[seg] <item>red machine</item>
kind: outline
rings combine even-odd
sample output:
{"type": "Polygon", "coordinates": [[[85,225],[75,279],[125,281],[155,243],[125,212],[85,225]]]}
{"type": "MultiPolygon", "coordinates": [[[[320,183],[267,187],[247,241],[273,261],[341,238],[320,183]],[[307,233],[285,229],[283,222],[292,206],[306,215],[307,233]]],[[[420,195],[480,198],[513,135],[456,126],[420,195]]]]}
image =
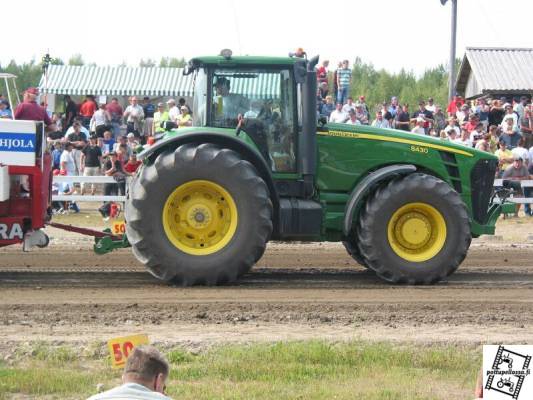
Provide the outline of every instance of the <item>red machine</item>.
{"type": "Polygon", "coordinates": [[[0,247],[23,242],[25,251],[34,246],[44,247],[48,245],[49,240],[46,234],[41,230],[50,219],[51,187],[52,178],[51,169],[51,155],[46,150],[46,141],[42,122],[31,121],[16,121],[8,119],[0,119],[0,247]]]}
{"type": "MultiPolygon", "coordinates": [[[[129,247],[129,242],[124,234],[116,235],[112,234],[109,229],[102,232],[85,228],[51,222],[52,180],[52,158],[50,153],[47,149],[45,132],[43,123],[34,121],[0,118],[0,247],[23,242],[23,250],[29,250],[32,246],[45,247],[49,244],[49,238],[43,230],[46,225],[95,237],[94,251],[99,254],[104,254],[116,248],[129,247]]],[[[20,102],[15,82],[16,76],[0,72],[0,79],[4,80],[12,110],[14,103],[11,98],[12,90],[16,95],[17,103],[20,102]]],[[[114,217],[118,216],[121,210],[118,205],[112,211],[114,217]]]]}

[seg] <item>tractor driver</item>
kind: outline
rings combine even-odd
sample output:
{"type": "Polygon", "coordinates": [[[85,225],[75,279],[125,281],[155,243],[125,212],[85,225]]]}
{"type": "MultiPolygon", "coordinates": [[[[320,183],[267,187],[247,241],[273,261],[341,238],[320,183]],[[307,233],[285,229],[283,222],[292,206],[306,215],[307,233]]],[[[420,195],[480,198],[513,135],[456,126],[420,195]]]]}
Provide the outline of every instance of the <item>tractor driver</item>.
{"type": "Polygon", "coordinates": [[[249,109],[248,105],[248,101],[244,96],[230,92],[230,82],[228,78],[224,77],[217,77],[215,84],[215,92],[216,92],[214,104],[214,110],[215,120],[228,119],[235,122],[234,125],[238,124],[237,123],[238,114],[244,114],[249,109]]]}

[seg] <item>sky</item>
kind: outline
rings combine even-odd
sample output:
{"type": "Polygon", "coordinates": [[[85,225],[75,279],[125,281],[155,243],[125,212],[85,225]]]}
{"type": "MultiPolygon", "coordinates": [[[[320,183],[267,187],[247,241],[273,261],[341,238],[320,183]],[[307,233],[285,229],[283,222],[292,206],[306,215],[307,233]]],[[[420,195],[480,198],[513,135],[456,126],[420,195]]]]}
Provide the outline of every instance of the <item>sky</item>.
{"type": "MultiPolygon", "coordinates": [[[[441,5],[440,0],[348,0],[344,1],[256,0],[181,1],[91,0],[82,2],[74,0],[21,0],[2,2],[2,29],[4,36],[0,50],[0,64],[5,65],[12,59],[20,63],[34,59],[39,60],[48,50],[51,56],[67,60],[71,55],[79,53],[86,62],[94,62],[99,65],[138,64],[141,58],[151,58],[159,61],[161,57],[189,58],[201,55],[216,55],[224,48],[230,48],[235,55],[261,55],[284,56],[302,46],[309,55],[320,55],[321,60],[328,59],[332,65],[343,59],[354,60],[358,57],[380,69],[396,72],[403,68],[419,74],[426,69],[449,61],[451,4],[441,5]]],[[[462,58],[466,47],[533,47],[533,31],[531,27],[533,0],[458,0],[457,57],[462,58]]]]}

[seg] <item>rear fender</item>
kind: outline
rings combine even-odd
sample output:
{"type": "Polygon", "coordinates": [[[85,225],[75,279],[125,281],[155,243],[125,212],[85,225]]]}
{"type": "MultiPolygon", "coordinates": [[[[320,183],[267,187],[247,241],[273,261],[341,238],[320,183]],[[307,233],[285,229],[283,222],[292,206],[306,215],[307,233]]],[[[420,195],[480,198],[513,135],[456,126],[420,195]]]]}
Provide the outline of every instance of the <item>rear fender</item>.
{"type": "Polygon", "coordinates": [[[148,160],[153,163],[159,154],[169,149],[173,150],[184,144],[191,143],[210,143],[233,150],[239,154],[254,166],[263,180],[265,181],[269,190],[274,211],[273,220],[275,233],[278,229],[279,211],[279,196],[276,190],[271,173],[270,168],[265,161],[257,149],[237,138],[226,134],[211,132],[193,132],[195,133],[182,134],[159,141],[139,154],[139,158],[148,160]]]}
{"type": "Polygon", "coordinates": [[[372,172],[359,182],[352,191],[346,205],[344,218],[343,231],[344,235],[348,236],[351,231],[354,217],[361,206],[365,197],[375,188],[377,184],[387,181],[397,176],[406,175],[414,172],[418,169],[416,166],[409,164],[396,164],[392,165],[386,166],[372,172]]]}

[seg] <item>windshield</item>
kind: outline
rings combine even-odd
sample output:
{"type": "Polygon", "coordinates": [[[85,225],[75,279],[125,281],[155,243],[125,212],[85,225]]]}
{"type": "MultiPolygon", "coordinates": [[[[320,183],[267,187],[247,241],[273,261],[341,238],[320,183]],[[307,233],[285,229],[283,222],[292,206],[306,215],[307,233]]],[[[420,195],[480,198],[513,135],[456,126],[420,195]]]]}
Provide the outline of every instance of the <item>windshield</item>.
{"type": "Polygon", "coordinates": [[[291,71],[286,68],[243,68],[238,70],[220,68],[214,70],[211,76],[212,95],[209,120],[209,126],[225,128],[233,128],[237,126],[239,116],[243,117],[242,129],[249,135],[264,155],[267,162],[271,167],[273,171],[284,172],[292,172],[296,170],[294,153],[296,133],[295,119],[296,111],[294,95],[294,82],[291,71]]]}
{"type": "Polygon", "coordinates": [[[296,89],[291,68],[266,68],[240,67],[239,69],[217,68],[207,71],[201,68],[197,70],[195,77],[195,92],[193,104],[193,125],[235,129],[238,123],[239,115],[243,117],[242,129],[254,141],[273,171],[280,172],[296,172],[296,165],[297,115],[294,94],[296,89]],[[207,101],[209,95],[211,101],[207,101]]]}

